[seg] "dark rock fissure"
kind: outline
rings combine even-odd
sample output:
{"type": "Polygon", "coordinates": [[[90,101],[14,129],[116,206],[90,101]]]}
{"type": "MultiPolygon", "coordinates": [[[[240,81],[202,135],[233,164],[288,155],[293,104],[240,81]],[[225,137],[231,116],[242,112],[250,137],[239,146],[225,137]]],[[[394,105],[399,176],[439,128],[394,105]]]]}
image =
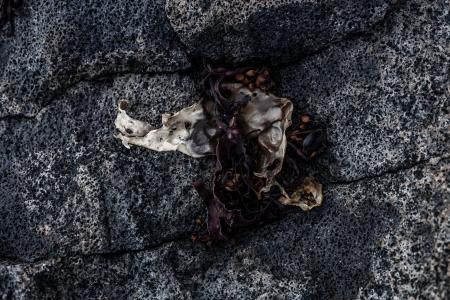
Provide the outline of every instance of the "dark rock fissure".
{"type": "MultiPolygon", "coordinates": [[[[35,260],[25,260],[11,256],[0,256],[0,263],[5,262],[9,264],[34,263],[41,263],[49,260],[50,259],[63,259],[79,257],[85,258],[90,257],[100,256],[108,258],[109,257],[115,257],[127,254],[133,254],[155,250],[164,246],[167,244],[183,242],[190,242],[190,235],[187,233],[174,238],[162,241],[156,245],[135,249],[120,250],[108,252],[95,252],[87,254],[81,253],[70,253],[70,255],[64,256],[56,256],[46,257],[35,260]]],[[[412,164],[384,172],[380,174],[365,177],[349,181],[341,181],[327,182],[325,186],[337,186],[341,185],[344,186],[359,183],[365,181],[370,181],[374,179],[378,179],[386,176],[397,175],[401,173],[417,167],[423,168],[430,164],[430,161],[439,161],[433,164],[433,165],[450,160],[450,156],[445,155],[440,157],[435,157],[412,164]]],[[[278,223],[284,222],[284,219],[280,219],[262,224],[257,228],[274,225],[278,223]]],[[[243,229],[240,236],[246,236],[255,228],[243,229]]],[[[294,215],[306,214],[300,210],[296,212],[292,211],[286,217],[294,215]]],[[[108,220],[108,216],[104,218],[108,220]]],[[[109,221],[105,221],[107,222],[109,227],[109,221]]],[[[238,235],[237,239],[240,239],[238,235]]]]}
{"type": "Polygon", "coordinates": [[[43,111],[48,106],[71,89],[75,88],[78,84],[89,82],[98,82],[100,83],[106,81],[106,82],[113,81],[116,77],[120,76],[133,75],[147,75],[151,76],[164,75],[168,75],[177,74],[181,76],[191,74],[192,67],[187,69],[172,71],[145,72],[118,72],[106,73],[90,77],[83,78],[76,81],[67,86],[63,89],[52,94],[50,98],[42,104],[42,108],[34,115],[25,115],[21,114],[15,115],[8,115],[0,117],[0,121],[6,121],[10,120],[21,121],[34,120],[39,113],[43,111]]]}
{"type": "MultiPolygon", "coordinates": [[[[53,93],[47,101],[43,103],[39,112],[34,115],[25,115],[21,114],[13,115],[8,115],[0,117],[0,121],[7,120],[13,120],[20,121],[33,120],[40,111],[44,110],[46,106],[50,105],[56,98],[60,97],[70,89],[75,87],[82,82],[92,82],[113,80],[114,77],[132,74],[139,75],[168,75],[172,74],[187,75],[192,75],[198,78],[198,74],[200,74],[206,64],[210,63],[217,66],[229,64],[225,61],[218,60],[214,61],[209,61],[204,57],[196,55],[187,51],[187,47],[176,33],[177,41],[184,49],[190,63],[191,67],[179,70],[167,71],[145,72],[129,72],[129,71],[98,74],[92,77],[81,78],[60,90],[53,93]]],[[[359,32],[350,32],[340,39],[329,43],[325,46],[311,52],[300,53],[291,61],[274,65],[269,63],[265,59],[252,59],[238,64],[244,66],[257,65],[267,65],[275,70],[283,68],[302,61],[314,56],[320,55],[322,53],[345,42],[357,40],[363,38],[367,38],[382,30],[385,23],[388,22],[394,13],[402,9],[407,0],[399,0],[389,8],[382,19],[375,23],[365,31],[359,32]]],[[[167,22],[167,15],[165,15],[166,20],[167,22]]]]}
{"type": "Polygon", "coordinates": [[[435,157],[431,157],[427,159],[414,162],[406,162],[405,165],[401,165],[393,169],[389,169],[378,174],[376,174],[365,176],[351,180],[326,181],[326,185],[345,185],[357,183],[363,181],[371,180],[383,177],[387,175],[393,175],[419,166],[422,167],[428,165],[432,161],[445,161],[450,158],[449,154],[446,153],[441,156],[435,157]]]}

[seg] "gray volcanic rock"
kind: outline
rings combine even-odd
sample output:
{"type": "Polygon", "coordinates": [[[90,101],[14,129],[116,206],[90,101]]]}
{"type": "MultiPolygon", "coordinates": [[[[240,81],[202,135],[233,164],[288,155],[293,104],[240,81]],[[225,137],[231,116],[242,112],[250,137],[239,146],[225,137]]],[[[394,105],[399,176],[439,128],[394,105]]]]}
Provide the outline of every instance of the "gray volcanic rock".
{"type": "Polygon", "coordinates": [[[0,33],[0,107],[0,117],[10,114],[21,115],[36,115],[40,108],[67,88],[82,79],[90,78],[112,73],[170,71],[185,69],[190,65],[164,15],[164,0],[148,1],[123,1],[111,0],[85,3],[77,0],[63,1],[51,0],[24,1],[23,16],[17,17],[15,35],[11,37],[6,34],[10,31],[6,26],[0,33]]]}
{"type": "Polygon", "coordinates": [[[446,284],[442,279],[446,277],[449,256],[445,237],[449,224],[449,158],[428,166],[419,166],[406,171],[380,178],[342,185],[330,185],[325,192],[327,201],[323,207],[310,213],[296,214],[282,221],[244,234],[237,238],[234,245],[210,249],[187,242],[170,243],[154,250],[116,255],[97,255],[64,259],[56,259],[29,265],[3,263],[0,267],[1,289],[7,294],[17,298],[38,299],[45,297],[53,299],[69,298],[152,299],[341,299],[379,299],[406,298],[445,299],[449,296],[446,284]]]}
{"type": "Polygon", "coordinates": [[[450,7],[442,2],[428,5],[408,5],[395,15],[389,23],[378,32],[363,38],[344,42],[318,54],[312,56],[298,64],[289,66],[280,71],[280,94],[293,97],[294,105],[298,111],[308,112],[320,119],[327,126],[329,147],[321,162],[321,171],[327,173],[328,180],[353,180],[404,167],[434,157],[449,153],[450,127],[450,78],[449,73],[450,51],[450,23],[448,19],[450,7]]]}
{"type": "Polygon", "coordinates": [[[231,62],[240,62],[251,59],[260,60],[267,58],[273,63],[288,62],[302,54],[314,52],[330,43],[341,39],[349,34],[364,32],[374,24],[383,19],[389,9],[398,0],[335,0],[331,1],[281,0],[253,0],[249,1],[233,0],[228,1],[212,0],[197,0],[193,1],[179,0],[167,0],[166,9],[170,22],[189,52],[198,56],[215,60],[219,59],[231,62]]]}
{"type": "Polygon", "coordinates": [[[208,173],[201,169],[210,169],[205,160],[196,160],[179,153],[154,153],[138,148],[126,149],[114,136],[114,121],[118,99],[128,99],[131,105],[130,114],[150,121],[156,126],[160,121],[160,113],[175,111],[198,100],[192,81],[188,77],[176,75],[153,76],[141,75],[130,75],[115,78],[112,82],[80,83],[44,109],[35,119],[0,121],[0,257],[13,257],[27,260],[69,253],[89,253],[142,248],[193,231],[195,218],[204,212],[199,199],[191,187],[192,180],[208,173]]]}
{"type": "Polygon", "coordinates": [[[18,17],[15,37],[7,37],[8,27],[0,33],[0,299],[356,299],[449,299],[450,171],[450,1],[368,1],[189,1],[139,1],[105,1],[87,4],[74,1],[27,1],[23,16],[18,17]],[[113,135],[117,101],[125,98],[130,102],[129,115],[159,126],[161,113],[178,110],[198,100],[199,69],[188,62],[184,49],[200,59],[220,59],[217,64],[227,61],[275,63],[274,73],[280,96],[292,96],[297,112],[309,112],[326,126],[328,137],[328,151],[307,167],[324,185],[324,205],[308,213],[296,212],[276,222],[245,230],[226,243],[209,247],[189,241],[190,233],[196,230],[194,219],[205,214],[204,206],[190,186],[194,177],[210,178],[211,158],[194,159],[180,153],[159,153],[136,147],[127,150],[113,135]]]}

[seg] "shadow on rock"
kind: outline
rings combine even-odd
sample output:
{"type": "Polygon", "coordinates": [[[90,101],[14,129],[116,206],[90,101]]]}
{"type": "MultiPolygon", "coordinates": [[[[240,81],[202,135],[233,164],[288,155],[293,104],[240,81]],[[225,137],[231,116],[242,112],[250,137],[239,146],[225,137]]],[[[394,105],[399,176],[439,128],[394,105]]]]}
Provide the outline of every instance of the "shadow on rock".
{"type": "Polygon", "coordinates": [[[205,298],[215,295],[221,298],[232,298],[239,295],[236,287],[248,288],[254,298],[263,295],[270,297],[274,288],[280,294],[289,297],[293,295],[300,296],[304,299],[355,299],[360,287],[365,286],[370,280],[372,255],[376,253],[383,254],[380,243],[384,236],[398,224],[399,214],[391,204],[368,199],[351,210],[330,199],[325,206],[318,210],[305,214],[294,215],[282,222],[265,226],[255,232],[249,231],[236,238],[235,245],[204,250],[194,249],[194,257],[190,256],[182,250],[173,248],[169,251],[169,260],[177,278],[194,297],[205,298]]]}

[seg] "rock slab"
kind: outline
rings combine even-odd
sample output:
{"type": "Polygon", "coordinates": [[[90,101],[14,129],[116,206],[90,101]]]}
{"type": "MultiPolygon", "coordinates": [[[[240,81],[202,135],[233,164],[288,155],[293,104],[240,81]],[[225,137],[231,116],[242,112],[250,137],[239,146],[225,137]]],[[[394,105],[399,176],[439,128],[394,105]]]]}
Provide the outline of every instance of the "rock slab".
{"type": "Polygon", "coordinates": [[[24,14],[16,18],[16,35],[8,36],[7,26],[0,32],[0,299],[406,299],[449,299],[450,173],[450,4],[448,0],[430,1],[290,1],[139,1],[86,2],[70,1],[25,1],[24,14]],[[292,96],[297,113],[309,112],[327,127],[328,151],[306,168],[324,184],[325,198],[323,206],[308,213],[298,212],[275,222],[241,232],[228,243],[209,248],[189,241],[190,234],[196,230],[195,218],[205,217],[204,207],[190,185],[194,178],[208,178],[213,161],[209,158],[197,160],[178,153],[156,153],[134,147],[126,150],[113,136],[117,101],[127,99],[130,103],[130,115],[159,126],[161,113],[176,111],[199,100],[200,60],[241,65],[258,62],[271,65],[280,96],[292,96]]]}

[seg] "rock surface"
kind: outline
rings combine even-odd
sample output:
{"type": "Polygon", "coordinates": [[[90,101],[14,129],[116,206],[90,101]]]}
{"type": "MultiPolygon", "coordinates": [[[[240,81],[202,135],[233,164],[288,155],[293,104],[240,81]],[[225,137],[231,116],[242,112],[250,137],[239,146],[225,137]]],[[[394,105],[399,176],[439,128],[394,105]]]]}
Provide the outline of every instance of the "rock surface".
{"type": "Polygon", "coordinates": [[[160,121],[160,112],[179,110],[197,98],[193,82],[187,77],[174,74],[158,76],[136,75],[117,76],[110,83],[98,82],[84,82],[71,89],[40,112],[36,119],[0,121],[0,130],[2,137],[0,152],[0,182],[2,187],[0,191],[0,235],[1,239],[0,254],[27,260],[66,253],[91,253],[140,248],[160,243],[164,240],[176,238],[181,234],[193,230],[194,220],[202,211],[201,202],[191,187],[192,174],[202,174],[204,160],[196,160],[176,153],[153,153],[138,148],[126,149],[114,136],[114,125],[112,121],[116,113],[116,99],[129,99],[131,112],[140,111],[136,116],[150,121],[156,126],[160,121]]]}
{"type": "Polygon", "coordinates": [[[450,220],[450,1],[426,1],[247,1],[151,1],[82,3],[75,1],[25,1],[24,14],[16,18],[16,35],[8,36],[8,27],[0,32],[0,299],[275,299],[449,299],[450,220]],[[161,113],[175,111],[198,100],[199,71],[197,59],[246,64],[257,60],[272,64],[280,95],[292,97],[296,108],[316,116],[328,129],[328,151],[308,168],[325,184],[325,200],[323,206],[308,213],[295,213],[273,223],[244,231],[227,244],[210,248],[190,242],[189,235],[196,229],[194,220],[206,212],[190,184],[195,177],[208,178],[212,159],[194,159],[179,153],[156,153],[134,147],[128,151],[114,137],[114,120],[118,100],[128,99],[132,116],[159,126],[161,113]]]}
{"type": "Polygon", "coordinates": [[[15,37],[8,36],[9,28],[4,28],[0,37],[0,91],[1,95],[0,110],[0,117],[7,115],[19,115],[34,116],[47,103],[81,80],[112,74],[172,71],[188,68],[190,64],[164,14],[164,1],[160,0],[119,1],[111,0],[96,2],[89,1],[84,3],[76,0],[61,1],[55,0],[38,0],[36,1],[24,1],[23,16],[16,18],[15,37]]]}
{"type": "Polygon", "coordinates": [[[302,54],[316,51],[330,43],[339,40],[348,35],[363,32],[382,19],[397,0],[335,0],[329,1],[311,0],[252,0],[248,1],[232,0],[223,1],[217,0],[167,0],[166,9],[170,22],[189,52],[195,55],[212,59],[219,59],[232,62],[246,61],[250,59],[259,60],[267,59],[278,62],[288,62],[302,54]]]}
{"type": "Polygon", "coordinates": [[[322,161],[321,171],[329,173],[327,180],[353,180],[405,167],[449,152],[450,128],[450,76],[449,72],[450,52],[450,35],[449,8],[443,4],[432,7],[412,4],[404,7],[384,26],[374,33],[355,40],[345,41],[305,60],[298,64],[293,64],[280,70],[280,94],[291,96],[297,109],[308,112],[316,116],[326,125],[328,132],[329,151],[322,161]]]}
{"type": "Polygon", "coordinates": [[[395,174],[349,184],[330,185],[326,191],[327,205],[309,214],[296,214],[278,223],[244,233],[231,245],[218,249],[208,249],[190,242],[179,242],[169,243],[156,249],[133,253],[97,255],[52,259],[33,264],[10,264],[0,267],[0,278],[4,279],[2,288],[7,295],[39,299],[47,296],[57,299],[69,297],[84,299],[88,298],[175,299],[271,299],[278,297],[285,299],[333,299],[376,298],[391,299],[395,296],[431,299],[445,299],[448,262],[444,257],[448,247],[445,238],[449,224],[448,216],[450,196],[448,183],[450,166],[448,158],[429,165],[423,165],[395,174]]]}

